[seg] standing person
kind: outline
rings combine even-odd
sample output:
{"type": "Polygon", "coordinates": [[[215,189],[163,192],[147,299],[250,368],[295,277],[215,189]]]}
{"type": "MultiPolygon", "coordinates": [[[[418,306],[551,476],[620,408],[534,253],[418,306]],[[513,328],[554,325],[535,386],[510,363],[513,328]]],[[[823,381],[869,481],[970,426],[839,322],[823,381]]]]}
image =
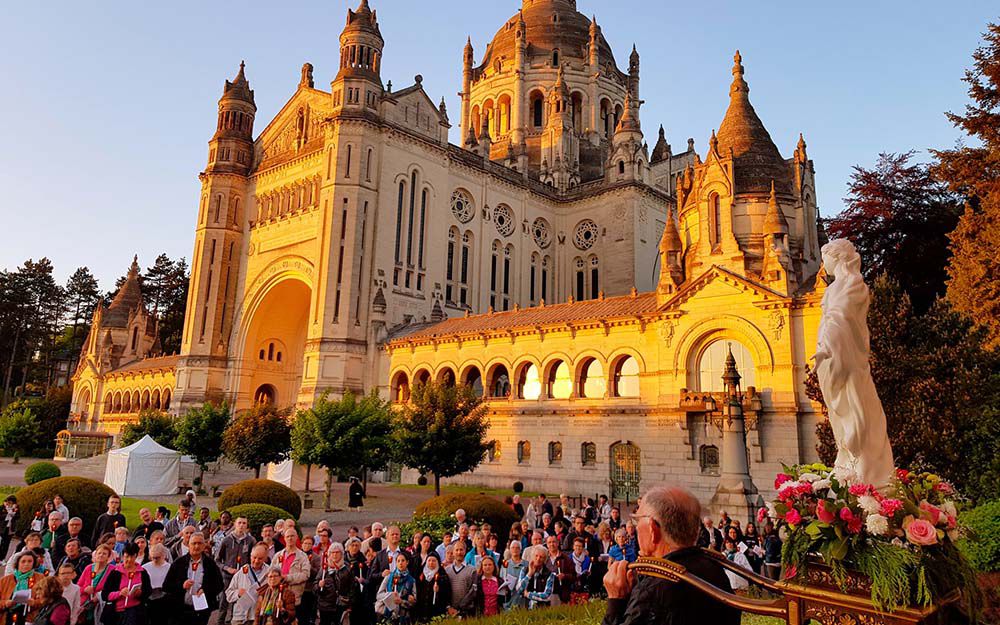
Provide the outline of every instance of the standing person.
{"type": "Polygon", "coordinates": [[[246,625],[253,622],[258,595],[258,589],[266,583],[267,571],[266,561],[268,555],[266,546],[259,544],[253,547],[248,562],[239,567],[232,576],[226,591],[226,601],[232,608],[231,621],[232,625],[246,625]]]}
{"type": "Polygon", "coordinates": [[[291,625],[295,623],[296,611],[296,601],[295,596],[291,589],[286,586],[281,571],[277,568],[271,568],[268,572],[266,585],[258,593],[254,621],[255,625],[291,625]]]}
{"type": "Polygon", "coordinates": [[[82,613],[80,622],[89,625],[97,625],[100,621],[101,612],[103,608],[103,603],[101,596],[110,568],[111,549],[105,545],[99,545],[92,553],[92,563],[84,569],[79,578],[78,584],[81,590],[81,605],[82,613]]]}
{"type": "Polygon", "coordinates": [[[176,540],[170,549],[171,551],[171,562],[188,553],[190,537],[195,533],[195,528],[192,526],[185,526],[182,530],[179,536],[179,540],[176,540]]]}
{"type": "Polygon", "coordinates": [[[19,508],[17,500],[14,495],[9,495],[4,502],[4,506],[0,523],[0,559],[6,558],[8,552],[10,548],[11,540],[16,530],[17,522],[20,516],[19,508]]]}
{"type": "Polygon", "coordinates": [[[623,526],[622,522],[620,509],[617,507],[612,507],[609,520],[607,522],[611,530],[615,531],[623,526]]]}
{"type": "Polygon", "coordinates": [[[345,615],[353,614],[353,609],[358,600],[358,583],[353,572],[347,564],[345,557],[345,548],[339,543],[332,543],[325,555],[324,562],[319,578],[316,583],[317,602],[320,625],[341,625],[345,615]]]}
{"type": "Polygon", "coordinates": [[[42,574],[49,574],[53,569],[53,565],[49,553],[41,547],[41,535],[37,532],[30,532],[25,537],[23,543],[14,555],[7,562],[5,570],[5,574],[12,574],[15,570],[17,562],[17,556],[21,553],[29,552],[33,554],[37,560],[36,566],[42,574]]]}
{"type": "Polygon", "coordinates": [[[90,553],[90,544],[88,538],[82,534],[83,522],[80,517],[72,517],[67,524],[68,532],[67,540],[78,540],[82,551],[85,553],[90,553]]]}
{"type": "MultiPolygon", "coordinates": [[[[740,625],[741,612],[716,601],[699,590],[682,583],[677,583],[649,576],[636,577],[629,573],[626,562],[614,562],[604,580],[609,599],[603,623],[609,625],[688,623],[710,623],[714,625],[740,625]]],[[[723,591],[732,591],[729,582],[721,565],[695,545],[699,534],[699,516],[701,508],[697,499],[688,491],[678,487],[658,487],[646,493],[634,517],[638,522],[637,531],[641,555],[652,558],[664,558],[683,567],[723,591]]]]}
{"type": "Polygon", "coordinates": [[[298,543],[299,539],[297,531],[292,527],[284,532],[285,548],[276,554],[272,562],[273,566],[279,568],[284,582],[294,595],[296,605],[300,604],[305,587],[311,573],[311,567],[308,555],[299,548],[298,543]]]}
{"type": "Polygon", "coordinates": [[[609,559],[612,561],[621,561],[634,562],[637,558],[637,554],[634,549],[632,543],[628,540],[627,531],[623,528],[619,528],[615,533],[615,544],[609,549],[609,559]]]}
{"type": "Polygon", "coordinates": [[[517,516],[518,520],[524,519],[525,515],[525,509],[523,505],[520,500],[520,494],[515,494],[512,498],[512,507],[514,511],[517,516]]]}
{"type": "Polygon", "coordinates": [[[0,625],[7,625],[13,614],[13,620],[19,624],[32,621],[39,605],[35,599],[29,600],[28,604],[15,604],[12,597],[16,591],[33,590],[46,577],[35,571],[35,555],[30,552],[21,552],[15,556],[16,560],[13,573],[5,575],[0,581],[0,625]]]}
{"type": "Polygon", "coordinates": [[[374,619],[374,594],[372,593],[372,601],[368,601],[369,586],[367,582],[370,572],[366,557],[362,550],[362,540],[353,536],[346,541],[345,548],[347,552],[346,561],[357,583],[357,601],[354,606],[351,617],[351,625],[366,625],[374,619]]]}
{"type": "Polygon", "coordinates": [[[377,553],[370,572],[372,580],[377,587],[380,582],[380,578],[386,577],[388,573],[395,569],[395,565],[397,560],[396,556],[401,552],[400,542],[401,536],[401,532],[398,526],[393,525],[386,530],[385,539],[386,543],[385,548],[377,553]]]}
{"type": "Polygon", "coordinates": [[[721,552],[722,551],[723,537],[722,532],[718,529],[713,527],[713,521],[710,516],[705,516],[702,523],[697,541],[697,546],[710,549],[721,552]]]}
{"type": "Polygon", "coordinates": [[[364,505],[365,492],[364,488],[357,477],[352,477],[350,483],[348,491],[349,497],[348,508],[358,512],[364,505]]]}
{"type": "Polygon", "coordinates": [[[82,552],[79,539],[72,539],[66,542],[65,549],[65,555],[59,563],[59,568],[66,565],[71,566],[74,570],[74,576],[72,581],[76,582],[86,566],[90,564],[91,559],[89,554],[82,552]]]}
{"type": "Polygon", "coordinates": [[[57,563],[61,561],[65,555],[65,546],[68,539],[68,532],[60,512],[54,510],[49,515],[47,521],[47,527],[45,531],[42,535],[42,548],[48,552],[53,563],[57,563]]]}
{"type": "Polygon", "coordinates": [[[199,510],[199,517],[196,523],[197,530],[206,535],[206,538],[210,537],[213,523],[211,517],[210,509],[206,507],[201,507],[199,510]]]}
{"type": "Polygon", "coordinates": [[[417,603],[414,609],[414,617],[419,622],[425,622],[437,617],[446,615],[451,596],[451,588],[448,577],[443,570],[438,556],[436,552],[429,554],[420,570],[414,569],[417,574],[416,581],[416,589],[417,603]]]}
{"type": "Polygon", "coordinates": [[[142,523],[136,527],[132,534],[133,539],[141,536],[148,541],[151,534],[155,531],[164,529],[163,524],[156,520],[148,508],[141,508],[139,511],[139,516],[142,523]]]}
{"type": "Polygon", "coordinates": [[[453,563],[446,567],[445,572],[449,579],[451,590],[451,600],[447,608],[447,615],[452,616],[468,616],[473,613],[475,606],[475,592],[476,572],[474,568],[465,564],[466,552],[466,546],[464,541],[453,541],[452,551],[453,555],[453,563]]]}
{"type": "MultiPolygon", "coordinates": [[[[244,517],[237,517],[233,523],[233,530],[222,539],[218,546],[216,558],[222,573],[224,587],[228,589],[232,578],[241,567],[250,561],[251,552],[256,543],[255,539],[248,532],[248,519],[244,517]]],[[[221,609],[225,615],[228,608],[228,593],[223,599],[221,609]]]]}
{"type": "Polygon", "coordinates": [[[550,536],[546,539],[547,555],[547,560],[546,564],[550,571],[556,575],[556,586],[550,605],[556,605],[563,603],[569,603],[573,586],[575,582],[575,569],[569,557],[561,551],[559,540],[556,536],[550,536]]]}
{"type": "Polygon", "coordinates": [[[56,577],[47,577],[39,581],[33,593],[36,598],[37,610],[31,622],[38,625],[71,625],[70,620],[72,611],[67,599],[63,597],[63,585],[56,577]]]}
{"type": "Polygon", "coordinates": [[[108,573],[108,578],[102,592],[102,599],[108,604],[104,609],[114,609],[118,616],[117,625],[146,625],[146,604],[152,593],[150,578],[147,571],[142,568],[137,561],[140,551],[136,543],[128,543],[123,551],[121,563],[108,573]]]}
{"type": "Polygon", "coordinates": [[[613,508],[610,504],[607,496],[602,494],[599,497],[597,509],[600,518],[600,522],[609,522],[612,517],[612,510],[613,508]]]}
{"type": "Polygon", "coordinates": [[[520,541],[512,541],[508,548],[509,554],[506,560],[504,560],[500,576],[502,586],[505,586],[505,591],[506,597],[505,608],[510,609],[518,607],[522,604],[518,599],[518,595],[516,591],[516,585],[521,576],[522,571],[527,567],[527,563],[522,557],[522,547],[520,541]]]}
{"type": "Polygon", "coordinates": [[[395,556],[395,568],[384,577],[377,593],[375,610],[378,615],[385,617],[401,625],[408,625],[411,621],[411,611],[416,602],[416,581],[408,572],[409,561],[408,556],[401,552],[395,556]]]}
{"type": "Polygon", "coordinates": [[[189,526],[196,528],[197,524],[191,516],[191,507],[185,498],[179,502],[178,511],[177,515],[165,524],[164,529],[165,534],[168,539],[181,534],[185,527],[189,526]]]}
{"type": "Polygon", "coordinates": [[[57,577],[62,587],[62,595],[66,600],[70,609],[70,616],[69,621],[70,625],[75,625],[77,622],[81,613],[81,598],[80,589],[78,585],[74,583],[75,571],[71,565],[65,564],[58,567],[57,572],[57,577]]]}
{"type": "Polygon", "coordinates": [[[764,574],[769,578],[773,580],[779,580],[781,571],[781,563],[782,541],[777,530],[769,519],[765,527],[765,535],[763,543],[763,566],[764,574]]]}
{"type": "Polygon", "coordinates": [[[476,592],[476,615],[481,616],[494,616],[500,613],[500,601],[499,590],[501,583],[497,574],[497,564],[492,558],[483,558],[481,565],[481,569],[475,584],[476,592]]]}
{"type": "Polygon", "coordinates": [[[117,494],[109,496],[107,504],[107,511],[99,516],[95,523],[91,538],[91,544],[96,547],[99,543],[99,539],[106,533],[114,533],[117,528],[126,526],[126,518],[121,512],[121,499],[117,494]]]}
{"type": "Polygon", "coordinates": [[[172,561],[172,556],[169,549],[165,546],[165,533],[161,530],[156,530],[151,535],[146,549],[152,554],[152,548],[156,545],[160,545],[164,547],[166,552],[166,562],[169,563],[172,561]]]}
{"type": "Polygon", "coordinates": [[[167,559],[168,551],[164,545],[159,543],[149,546],[149,561],[142,565],[149,577],[151,590],[147,603],[147,612],[150,625],[166,625],[169,608],[167,597],[163,587],[166,577],[170,567],[170,563],[167,559]]]}
{"type": "Polygon", "coordinates": [[[191,489],[188,489],[185,494],[184,502],[185,502],[190,511],[196,510],[197,506],[195,495],[195,491],[191,489]]]}
{"type": "Polygon", "coordinates": [[[195,532],[188,541],[188,553],[175,559],[167,573],[163,588],[173,604],[174,620],[179,625],[207,625],[211,613],[218,608],[218,598],[223,589],[221,572],[215,562],[206,556],[207,542],[202,534],[195,532]]]}
{"type": "Polygon", "coordinates": [[[263,545],[267,548],[268,554],[267,558],[269,563],[272,560],[275,554],[280,548],[276,546],[276,544],[274,540],[275,530],[273,525],[268,524],[263,526],[261,530],[261,539],[258,543],[263,545]]]}
{"type": "Polygon", "coordinates": [[[314,537],[306,534],[301,540],[301,551],[305,553],[310,565],[310,573],[304,588],[297,613],[298,625],[314,625],[317,611],[317,599],[315,589],[315,584],[323,565],[324,558],[314,551],[314,537]]]}

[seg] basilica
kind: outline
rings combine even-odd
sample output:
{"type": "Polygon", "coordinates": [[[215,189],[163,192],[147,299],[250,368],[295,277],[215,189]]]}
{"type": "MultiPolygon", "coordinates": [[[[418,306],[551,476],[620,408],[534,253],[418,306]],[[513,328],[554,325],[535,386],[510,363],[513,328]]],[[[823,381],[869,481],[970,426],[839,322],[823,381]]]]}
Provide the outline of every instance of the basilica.
{"type": "MultiPolygon", "coordinates": [[[[815,340],[822,289],[813,166],[800,135],[789,159],[782,156],[751,104],[744,60],[737,51],[729,78],[722,62],[718,92],[698,96],[722,104],[728,82],[728,110],[700,153],[690,138],[680,150],[668,144],[662,126],[654,140],[642,129],[639,52],[619,63],[596,20],[579,13],[575,0],[526,0],[480,53],[464,44],[460,111],[424,91],[421,75],[401,89],[382,79],[382,54],[394,53],[381,34],[377,12],[364,0],[346,18],[335,63],[303,64],[297,87],[274,118],[260,124],[246,66],[225,82],[200,184],[189,295],[180,354],[162,355],[154,323],[138,289],[136,263],[112,303],[99,305],[76,372],[70,427],[60,448],[68,457],[86,437],[112,437],[146,407],[178,413],[211,399],[243,410],[258,401],[303,408],[328,391],[380,389],[395,401],[408,401],[410,385],[431,379],[470,383],[487,397],[494,449],[479,470],[456,479],[507,487],[516,479],[553,489],[634,493],[640,483],[679,478],[709,500],[719,480],[722,432],[711,408],[730,351],[742,377],[748,470],[764,488],[775,467],[813,458],[817,409],[804,395],[805,366],[815,340]],[[451,126],[458,125],[459,146],[448,141],[451,126]]],[[[319,59],[334,60],[332,50],[318,50],[319,59]]]]}

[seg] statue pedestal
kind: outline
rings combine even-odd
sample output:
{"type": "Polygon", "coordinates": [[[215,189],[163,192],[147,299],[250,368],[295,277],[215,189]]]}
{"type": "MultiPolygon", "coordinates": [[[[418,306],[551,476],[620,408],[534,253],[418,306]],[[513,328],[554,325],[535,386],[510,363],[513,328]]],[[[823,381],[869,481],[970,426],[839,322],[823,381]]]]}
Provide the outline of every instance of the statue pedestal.
{"type": "Polygon", "coordinates": [[[727,512],[730,518],[740,520],[742,524],[750,520],[755,521],[756,511],[766,505],[763,499],[752,482],[736,487],[726,487],[721,481],[710,503],[709,507],[713,518],[719,518],[722,512],[727,512]]]}

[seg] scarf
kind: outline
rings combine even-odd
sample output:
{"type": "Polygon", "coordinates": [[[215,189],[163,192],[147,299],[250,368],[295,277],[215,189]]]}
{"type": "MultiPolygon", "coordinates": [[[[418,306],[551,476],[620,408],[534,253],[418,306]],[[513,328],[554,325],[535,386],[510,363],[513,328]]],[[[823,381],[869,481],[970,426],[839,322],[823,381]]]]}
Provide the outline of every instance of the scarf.
{"type": "Polygon", "coordinates": [[[425,581],[429,582],[434,580],[439,570],[439,567],[431,568],[425,564],[422,574],[425,581]]]}
{"type": "Polygon", "coordinates": [[[31,581],[36,572],[33,569],[26,572],[21,572],[16,570],[14,573],[16,581],[15,591],[28,590],[31,588],[31,581]]]}
{"type": "Polygon", "coordinates": [[[264,595],[260,615],[263,616],[277,616],[281,610],[282,586],[274,587],[268,585],[264,595]]]}
{"type": "Polygon", "coordinates": [[[397,569],[390,573],[387,584],[387,589],[391,592],[399,592],[403,590],[408,581],[412,581],[412,578],[408,572],[402,572],[397,569]]]}

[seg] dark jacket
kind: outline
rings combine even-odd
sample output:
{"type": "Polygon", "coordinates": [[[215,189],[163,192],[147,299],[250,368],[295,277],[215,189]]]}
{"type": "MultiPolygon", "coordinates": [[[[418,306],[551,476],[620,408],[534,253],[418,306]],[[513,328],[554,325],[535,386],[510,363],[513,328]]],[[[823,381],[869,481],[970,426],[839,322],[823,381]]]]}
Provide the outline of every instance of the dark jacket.
{"type": "Polygon", "coordinates": [[[317,596],[317,607],[320,612],[334,612],[340,609],[350,608],[358,604],[360,591],[358,583],[351,569],[346,564],[338,570],[327,568],[317,579],[315,585],[315,592],[317,596]]]}
{"type": "Polygon", "coordinates": [[[84,569],[91,563],[91,555],[88,553],[81,553],[76,559],[72,559],[67,556],[63,557],[60,561],[53,564],[57,569],[64,564],[68,564],[74,567],[75,572],[74,583],[77,582],[84,569]]]}
{"type": "Polygon", "coordinates": [[[65,557],[65,546],[69,539],[68,530],[63,524],[53,533],[47,528],[43,534],[43,545],[48,537],[50,544],[49,551],[50,557],[53,563],[57,563],[65,557]]]}
{"type": "Polygon", "coordinates": [[[417,621],[423,622],[445,614],[451,599],[451,586],[450,581],[442,566],[436,575],[434,580],[430,581],[425,580],[422,570],[416,578],[417,602],[414,608],[414,615],[417,621]],[[436,595],[433,589],[436,580],[438,588],[436,595]]]}
{"type": "Polygon", "coordinates": [[[713,528],[710,533],[708,529],[702,525],[699,532],[699,536],[697,541],[696,546],[703,548],[710,548],[721,552],[723,547],[723,534],[719,529],[713,528]]]}
{"type": "Polygon", "coordinates": [[[355,508],[362,507],[364,504],[363,500],[365,496],[364,488],[360,482],[352,482],[349,487],[349,508],[355,508]]]}
{"type": "Polygon", "coordinates": [[[141,524],[135,528],[132,534],[133,540],[140,536],[148,540],[150,536],[153,532],[159,530],[163,532],[164,528],[163,524],[158,521],[153,520],[148,524],[141,524]]]}
{"type": "MultiPolygon", "coordinates": [[[[698,623],[717,625],[739,625],[741,621],[741,611],[723,605],[684,582],[676,583],[648,576],[639,576],[628,599],[609,599],[603,625],[668,625],[698,623]]],[[[689,572],[722,590],[732,592],[731,586],[722,566],[696,547],[689,547],[667,554],[666,559],[684,566],[689,572]]]]}
{"type": "Polygon", "coordinates": [[[575,568],[570,558],[564,553],[560,553],[553,562],[550,555],[546,561],[546,566],[550,572],[556,574],[557,578],[554,592],[558,595],[563,603],[567,603],[570,601],[572,589],[576,579],[576,575],[575,568]]]}
{"type": "Polygon", "coordinates": [[[102,513],[97,519],[92,534],[90,542],[91,545],[97,545],[101,536],[106,533],[114,533],[117,527],[127,527],[126,523],[126,519],[124,515],[120,513],[113,515],[106,513],[102,513]]]}
{"type": "MultiPolygon", "coordinates": [[[[184,598],[186,590],[182,587],[187,578],[187,573],[190,566],[191,558],[189,553],[179,557],[172,562],[163,584],[163,589],[175,608],[185,608],[184,598]]],[[[204,553],[201,558],[201,563],[204,568],[202,587],[207,600],[209,611],[215,611],[219,605],[219,596],[224,589],[224,585],[219,567],[211,558],[208,553],[204,553]]]]}
{"type": "MultiPolygon", "coordinates": [[[[111,593],[121,593],[122,572],[116,568],[109,569],[107,580],[104,585],[101,595],[104,602],[110,602],[105,609],[118,609],[118,599],[112,601],[111,597],[111,593]]],[[[151,581],[147,571],[137,564],[138,569],[141,573],[141,594],[137,608],[140,614],[145,614],[145,607],[152,593],[151,581]]],[[[144,622],[143,618],[139,617],[138,622],[144,622]]],[[[126,601],[122,599],[122,606],[126,601]]],[[[124,607],[122,609],[118,611],[124,611],[124,607]]],[[[131,605],[128,609],[132,609],[131,605]]]]}

